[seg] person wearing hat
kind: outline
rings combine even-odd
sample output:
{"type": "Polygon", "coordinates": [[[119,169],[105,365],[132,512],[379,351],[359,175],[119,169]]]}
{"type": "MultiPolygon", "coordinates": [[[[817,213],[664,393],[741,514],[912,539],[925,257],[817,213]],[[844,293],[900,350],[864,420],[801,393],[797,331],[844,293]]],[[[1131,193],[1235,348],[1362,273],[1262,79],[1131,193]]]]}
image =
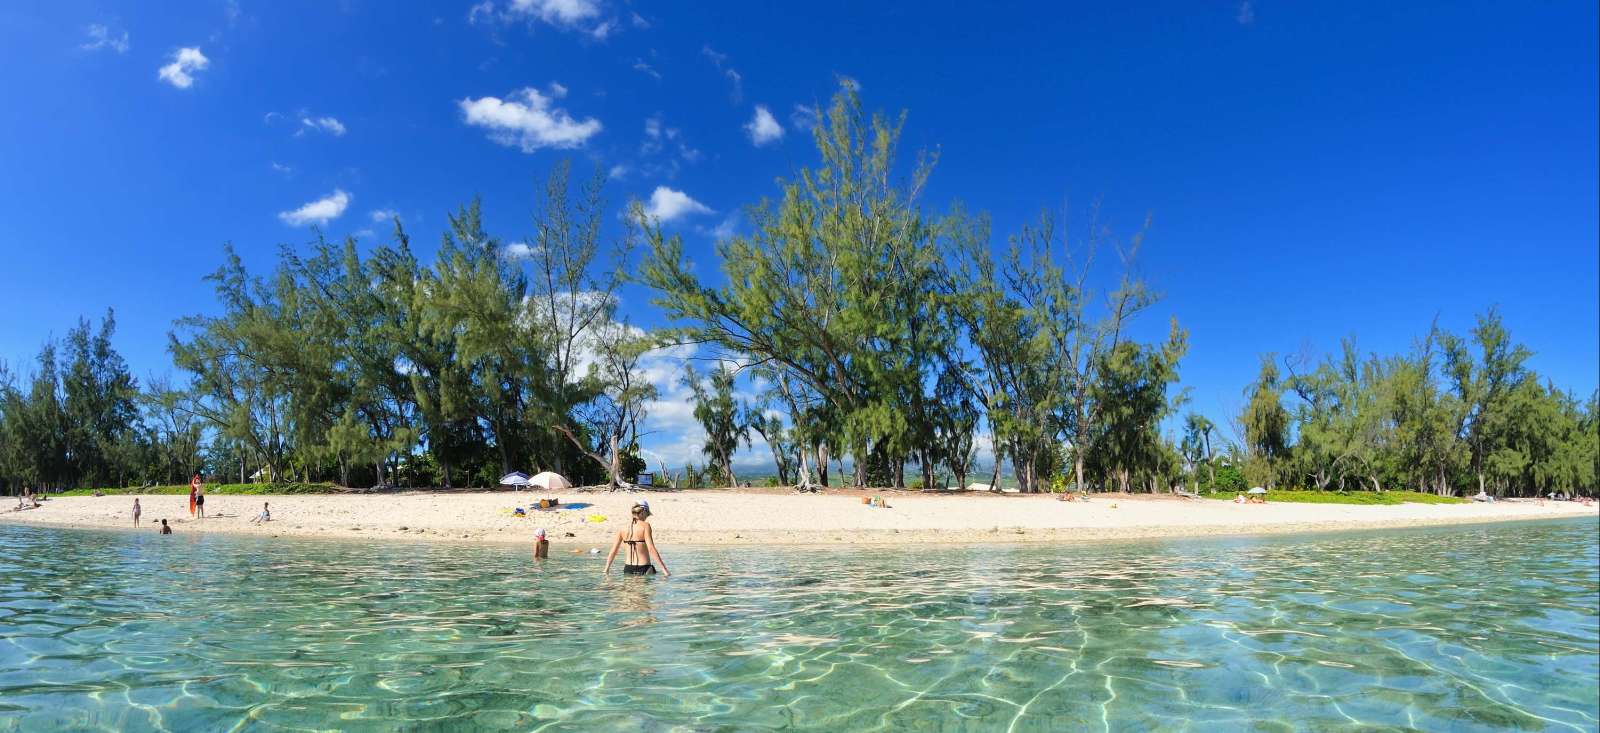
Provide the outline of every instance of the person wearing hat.
{"type": "Polygon", "coordinates": [[[536,529],[534,535],[535,539],[534,546],[534,559],[548,559],[549,547],[549,542],[546,537],[546,531],[543,527],[536,529]]]}
{"type": "Polygon", "coordinates": [[[670,572],[659,554],[653,539],[653,532],[648,520],[651,513],[648,501],[641,500],[634,505],[631,511],[631,520],[628,530],[618,532],[607,558],[603,574],[607,574],[620,548],[626,543],[628,549],[623,568],[624,575],[647,575],[656,574],[658,564],[662,575],[670,578],[670,572]]]}

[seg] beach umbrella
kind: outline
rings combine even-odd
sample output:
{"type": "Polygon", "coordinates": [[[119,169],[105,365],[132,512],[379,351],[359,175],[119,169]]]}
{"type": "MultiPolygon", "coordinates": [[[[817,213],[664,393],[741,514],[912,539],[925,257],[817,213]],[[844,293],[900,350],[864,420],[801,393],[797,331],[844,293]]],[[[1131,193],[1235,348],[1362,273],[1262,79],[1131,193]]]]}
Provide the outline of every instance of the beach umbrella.
{"type": "Polygon", "coordinates": [[[1267,490],[1265,488],[1257,486],[1259,487],[1254,487],[1248,490],[1247,494],[1266,494],[1267,490]]]}
{"type": "Polygon", "coordinates": [[[529,484],[529,477],[525,474],[521,472],[513,472],[501,477],[499,481],[500,485],[525,486],[529,484]]]}
{"type": "Polygon", "coordinates": [[[572,488],[572,484],[564,477],[557,473],[546,471],[538,474],[528,480],[527,485],[540,487],[549,490],[559,490],[572,488]]]}

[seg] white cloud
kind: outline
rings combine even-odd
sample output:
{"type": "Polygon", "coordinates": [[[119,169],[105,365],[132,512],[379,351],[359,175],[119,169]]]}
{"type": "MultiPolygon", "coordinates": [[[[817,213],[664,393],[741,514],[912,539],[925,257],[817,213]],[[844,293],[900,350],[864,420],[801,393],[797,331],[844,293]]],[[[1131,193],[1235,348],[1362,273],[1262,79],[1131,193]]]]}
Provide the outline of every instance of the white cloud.
{"type": "Polygon", "coordinates": [[[645,139],[641,145],[640,150],[641,155],[653,155],[662,151],[667,140],[677,140],[680,132],[677,128],[664,127],[660,113],[646,119],[644,125],[645,139]]]}
{"type": "Polygon", "coordinates": [[[289,166],[278,163],[274,161],[275,162],[270,162],[270,166],[273,171],[288,176],[293,174],[293,168],[289,166]]]}
{"type": "Polygon", "coordinates": [[[797,129],[808,130],[814,128],[819,124],[820,116],[817,107],[795,104],[790,116],[791,125],[797,129]]]}
{"type": "Polygon", "coordinates": [[[728,55],[716,51],[707,44],[701,48],[701,53],[712,61],[712,63],[720,68],[722,64],[727,61],[728,55]]]}
{"type": "Polygon", "coordinates": [[[326,197],[308,203],[292,211],[281,212],[277,216],[285,223],[292,226],[304,226],[308,224],[324,225],[343,214],[348,207],[352,197],[341,189],[337,189],[326,197]]]}
{"type": "Polygon", "coordinates": [[[498,5],[496,0],[483,0],[470,7],[468,14],[469,24],[491,26],[504,23],[539,21],[558,28],[583,32],[596,40],[603,41],[621,27],[615,17],[601,20],[604,10],[602,0],[511,0],[498,5]]]}
{"type": "Polygon", "coordinates": [[[506,258],[513,260],[521,260],[530,259],[540,252],[536,245],[530,245],[524,242],[516,242],[506,245],[503,249],[503,253],[506,258]]]}
{"type": "Polygon", "coordinates": [[[628,174],[629,170],[628,166],[621,164],[615,164],[608,170],[608,179],[617,180],[623,179],[628,174]]]}
{"type": "Polygon", "coordinates": [[[326,132],[335,136],[341,136],[345,134],[346,128],[338,119],[331,117],[325,117],[315,118],[307,116],[302,116],[301,120],[302,128],[296,134],[301,134],[307,130],[326,132]]]}
{"type": "Polygon", "coordinates": [[[570,149],[580,147],[591,137],[601,131],[603,125],[596,119],[577,120],[565,110],[552,106],[552,99],[529,86],[503,100],[495,97],[459,100],[458,104],[467,124],[486,129],[491,140],[503,145],[520,148],[526,154],[542,148],[570,149]]]}
{"type": "Polygon", "coordinates": [[[160,68],[157,77],[180,89],[187,89],[193,85],[193,73],[206,69],[209,65],[209,60],[198,48],[186,47],[172,53],[172,62],[160,68]]]}
{"type": "Polygon", "coordinates": [[[657,186],[653,192],[646,208],[646,214],[664,223],[688,215],[713,213],[712,209],[696,201],[683,192],[674,190],[664,186],[657,186]]]}
{"type": "Polygon", "coordinates": [[[659,72],[641,58],[636,58],[633,69],[651,76],[659,80],[663,77],[659,72]]]}
{"type": "Polygon", "coordinates": [[[737,70],[730,66],[725,66],[729,55],[716,51],[708,45],[703,45],[701,53],[711,61],[724,75],[731,82],[730,97],[734,104],[741,104],[743,99],[742,76],[737,70]]]}
{"type": "Polygon", "coordinates": [[[738,214],[734,213],[727,217],[709,232],[714,239],[718,242],[732,238],[735,234],[740,218],[738,214]]]}
{"type": "Polygon", "coordinates": [[[635,12],[631,14],[631,21],[634,27],[640,29],[647,29],[651,27],[650,22],[635,12]]]}
{"type": "Polygon", "coordinates": [[[1251,0],[1243,0],[1239,3],[1236,15],[1236,21],[1242,25],[1248,25],[1253,24],[1255,16],[1251,0]]]}
{"type": "Polygon", "coordinates": [[[371,220],[376,223],[386,223],[391,221],[399,216],[399,212],[393,209],[376,209],[371,211],[369,215],[371,220]]]}
{"type": "Polygon", "coordinates": [[[481,22],[493,22],[495,19],[495,7],[492,0],[485,0],[474,5],[469,10],[468,18],[469,24],[477,24],[481,22]]]}
{"type": "Polygon", "coordinates": [[[779,140],[784,136],[784,130],[765,106],[757,104],[752,120],[744,127],[754,145],[761,146],[779,140]]]}
{"type": "Polygon", "coordinates": [[[80,48],[86,50],[98,50],[104,48],[108,48],[121,55],[130,49],[129,35],[126,30],[114,30],[102,24],[92,24],[86,27],[86,33],[89,38],[87,42],[80,44],[80,48]]]}
{"type": "Polygon", "coordinates": [[[601,12],[599,3],[595,0],[512,0],[509,7],[512,12],[533,16],[553,25],[573,26],[599,16],[601,12]]]}
{"type": "Polygon", "coordinates": [[[563,85],[557,82],[551,82],[548,87],[551,97],[556,98],[563,98],[567,96],[569,89],[563,85]]]}

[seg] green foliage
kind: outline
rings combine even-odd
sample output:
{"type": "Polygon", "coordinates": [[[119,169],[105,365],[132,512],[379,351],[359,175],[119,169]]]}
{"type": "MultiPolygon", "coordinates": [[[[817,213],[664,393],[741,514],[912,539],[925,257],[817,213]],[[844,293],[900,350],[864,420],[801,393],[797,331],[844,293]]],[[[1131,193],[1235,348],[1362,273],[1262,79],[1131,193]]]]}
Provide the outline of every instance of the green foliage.
{"type": "Polygon", "coordinates": [[[1130,337],[1130,323],[1159,299],[1133,272],[1143,233],[1118,242],[1093,214],[1071,241],[1048,213],[995,247],[987,218],[960,207],[932,212],[922,202],[937,156],[898,156],[905,115],[867,114],[853,88],[844,88],[812,131],[819,158],[748,209],[749,232],[717,243],[719,274],[695,268],[682,243],[632,201],[622,236],[606,242],[602,171],[572,187],[570,164],[555,165],[533,210],[532,230],[513,247],[487,230],[477,200],[449,214],[433,261],[420,260],[398,220],[389,241],[369,249],[317,237],[307,248],[284,247],[270,273],[251,273],[230,245],[209,277],[219,307],[176,322],[168,344],[177,375],[139,385],[113,347],[114,318],[78,323],[62,342],[47,341],[25,375],[0,364],[0,487],[181,484],[190,473],[362,485],[490,485],[505,471],[554,469],[578,483],[620,482],[644,469],[640,427],[659,393],[646,374],[646,355],[659,348],[709,348],[714,358],[746,368],[685,375],[706,437],[701,467],[686,467],[679,485],[734,484],[733,454],[755,434],[769,447],[780,484],[965,485],[983,436],[1024,492],[1098,486],[1157,493],[1184,485],[1231,492],[1251,486],[1305,486],[1334,497],[1354,488],[1389,497],[1400,487],[1443,497],[1478,490],[1505,495],[1593,491],[1600,471],[1600,391],[1585,401],[1542,380],[1493,309],[1462,337],[1433,326],[1404,354],[1365,354],[1349,338],[1329,357],[1264,357],[1228,440],[1207,415],[1166,423],[1187,400],[1178,383],[1189,335],[1173,320],[1164,341],[1144,343],[1130,337]],[[649,249],[635,276],[677,328],[652,334],[618,319],[618,297],[637,239],[649,249]],[[1090,271],[1099,247],[1113,247],[1121,272],[1090,271]]]}
{"type": "MultiPolygon", "coordinates": [[[[208,495],[263,495],[327,494],[342,493],[346,490],[332,483],[305,483],[288,482],[284,483],[206,484],[205,490],[208,495]]],[[[68,490],[52,495],[69,496],[92,496],[96,491],[108,495],[188,495],[190,488],[188,484],[144,487],[80,488],[68,490]]]]}
{"type": "Polygon", "coordinates": [[[1289,445],[1289,414],[1282,404],[1283,389],[1273,355],[1262,356],[1259,376],[1245,391],[1249,402],[1239,420],[1243,428],[1246,451],[1245,476],[1248,482],[1271,489],[1277,485],[1289,445]]]}
{"type": "MultiPolygon", "coordinates": [[[[1442,496],[1431,493],[1398,490],[1378,492],[1370,491],[1353,491],[1349,492],[1327,491],[1275,490],[1264,496],[1269,503],[1300,503],[1366,505],[1398,505],[1408,503],[1435,504],[1446,504],[1467,503],[1465,498],[1442,496]]],[[[1238,492],[1221,492],[1202,495],[1217,500],[1233,500],[1238,492]]]]}
{"type": "Polygon", "coordinates": [[[749,410],[734,397],[735,371],[727,364],[712,370],[707,379],[702,379],[692,365],[686,365],[683,384],[691,389],[695,403],[693,414],[706,433],[703,451],[710,461],[708,472],[713,480],[722,480],[729,486],[739,485],[732,465],[732,456],[740,444],[748,442],[750,427],[748,423],[749,410]]]}
{"type": "Polygon", "coordinates": [[[1215,478],[1208,488],[1214,491],[1235,493],[1245,491],[1249,486],[1243,472],[1238,468],[1232,465],[1215,466],[1215,478]]]}

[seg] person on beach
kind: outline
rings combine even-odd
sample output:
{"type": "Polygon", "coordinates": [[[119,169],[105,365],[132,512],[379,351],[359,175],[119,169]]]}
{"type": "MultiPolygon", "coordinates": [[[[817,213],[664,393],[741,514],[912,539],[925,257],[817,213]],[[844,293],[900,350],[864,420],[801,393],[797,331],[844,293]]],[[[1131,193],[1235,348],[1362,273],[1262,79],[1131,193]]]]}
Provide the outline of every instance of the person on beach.
{"type": "Polygon", "coordinates": [[[160,528],[159,533],[163,535],[168,535],[173,533],[171,528],[168,524],[166,519],[162,519],[160,528]]]}
{"type": "Polygon", "coordinates": [[[196,514],[196,498],[198,490],[201,485],[201,481],[199,473],[195,473],[192,478],[190,486],[191,490],[189,494],[189,510],[192,517],[196,514]]]}
{"type": "Polygon", "coordinates": [[[133,525],[135,528],[139,528],[140,517],[142,512],[139,499],[136,497],[133,502],[132,513],[133,525]]]}
{"type": "Polygon", "coordinates": [[[606,560],[603,574],[607,574],[619,550],[624,544],[629,545],[623,568],[624,575],[651,575],[657,572],[656,565],[660,565],[660,572],[666,577],[670,577],[670,572],[658,551],[653,539],[653,532],[648,520],[651,513],[648,501],[641,500],[632,507],[630,524],[627,530],[618,532],[606,560]]]}
{"type": "Polygon", "coordinates": [[[198,517],[203,520],[205,516],[204,506],[205,502],[205,492],[203,483],[199,482],[197,475],[195,485],[192,487],[195,493],[194,502],[195,509],[198,513],[198,517]]]}
{"type": "Polygon", "coordinates": [[[534,555],[534,559],[548,559],[549,549],[550,544],[546,536],[546,531],[543,527],[535,530],[534,555]]]}
{"type": "Polygon", "coordinates": [[[269,503],[264,502],[263,509],[260,513],[250,520],[250,523],[263,523],[271,521],[269,503]]]}

